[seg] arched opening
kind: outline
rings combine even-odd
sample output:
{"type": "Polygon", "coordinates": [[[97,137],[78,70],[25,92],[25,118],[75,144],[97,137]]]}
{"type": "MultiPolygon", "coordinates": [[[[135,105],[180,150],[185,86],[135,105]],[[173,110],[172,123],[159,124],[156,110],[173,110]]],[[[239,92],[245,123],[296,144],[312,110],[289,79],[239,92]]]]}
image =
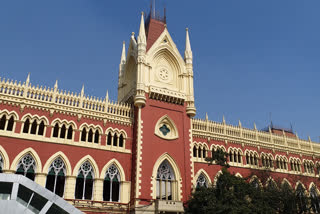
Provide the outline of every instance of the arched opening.
{"type": "Polygon", "coordinates": [[[54,193],[62,197],[64,193],[65,180],[66,170],[65,165],[61,158],[57,158],[57,159],[53,161],[49,168],[49,172],[48,172],[46,184],[46,188],[50,190],[54,193]]]}
{"type": "Polygon", "coordinates": [[[7,131],[12,131],[13,130],[14,122],[14,118],[15,117],[11,116],[8,122],[7,129],[7,131]]]}
{"type": "Polygon", "coordinates": [[[92,143],[93,141],[93,133],[92,129],[89,129],[88,136],[88,142],[92,143]]]}
{"type": "Polygon", "coordinates": [[[197,157],[197,149],[195,145],[193,148],[193,157],[197,157]]]}
{"type": "Polygon", "coordinates": [[[85,128],[83,128],[81,135],[81,141],[86,142],[86,137],[87,133],[85,128]]]}
{"type": "Polygon", "coordinates": [[[120,134],[119,141],[119,147],[123,147],[124,145],[124,141],[123,134],[120,134]]]}
{"type": "Polygon", "coordinates": [[[203,188],[203,187],[206,188],[208,187],[208,181],[204,174],[202,173],[201,173],[198,178],[196,182],[196,189],[203,188]]]}
{"type": "Polygon", "coordinates": [[[99,132],[100,131],[96,130],[94,136],[94,143],[99,143],[99,132]]]}
{"type": "Polygon", "coordinates": [[[94,174],[92,165],[87,161],[83,164],[82,164],[78,172],[77,178],[76,179],[75,198],[77,199],[90,200],[92,199],[93,185],[94,174]]]}
{"type": "Polygon", "coordinates": [[[27,119],[26,120],[24,124],[23,133],[29,133],[30,121],[31,120],[27,119]]]}
{"type": "Polygon", "coordinates": [[[32,134],[36,134],[37,126],[37,122],[38,121],[34,120],[31,126],[31,130],[30,133],[32,134]]]}
{"type": "Polygon", "coordinates": [[[70,139],[71,140],[73,136],[73,129],[71,125],[70,125],[68,129],[67,138],[68,139],[70,139]]]}
{"type": "Polygon", "coordinates": [[[113,146],[117,146],[118,137],[116,133],[114,135],[113,142],[113,146]]]}
{"type": "Polygon", "coordinates": [[[29,154],[27,154],[20,160],[17,167],[16,174],[20,174],[34,181],[35,177],[35,172],[36,166],[35,161],[31,155],[29,154]]]}
{"type": "Polygon", "coordinates": [[[64,123],[61,128],[60,134],[60,138],[64,139],[66,134],[66,127],[64,123]]]}
{"type": "Polygon", "coordinates": [[[201,158],[202,150],[202,148],[200,146],[198,149],[198,158],[201,158]]]}
{"type": "Polygon", "coordinates": [[[176,184],[174,172],[171,166],[167,160],[164,160],[160,165],[157,171],[156,184],[156,198],[162,200],[175,200],[176,184]]]}
{"type": "Polygon", "coordinates": [[[305,194],[305,188],[301,185],[303,184],[299,183],[296,189],[296,197],[299,211],[301,212],[299,213],[303,213],[307,211],[307,198],[305,194]]]}
{"type": "Polygon", "coordinates": [[[43,136],[44,132],[44,130],[45,126],[43,121],[41,121],[40,125],[39,123],[38,135],[39,135],[43,136]]]}
{"type": "Polygon", "coordinates": [[[111,132],[109,132],[107,138],[107,145],[111,145],[112,141],[112,137],[111,132]]]}
{"type": "Polygon", "coordinates": [[[6,119],[6,115],[3,115],[1,119],[0,120],[0,130],[4,130],[5,129],[6,119]]]}
{"type": "Polygon", "coordinates": [[[110,201],[119,202],[120,200],[120,184],[121,178],[120,180],[120,175],[119,171],[115,165],[113,164],[106,172],[104,180],[103,193],[103,200],[106,201],[110,201]]]}
{"type": "Polygon", "coordinates": [[[53,137],[56,137],[57,139],[59,131],[59,126],[57,122],[54,127],[53,133],[53,137]]]}
{"type": "Polygon", "coordinates": [[[320,198],[316,188],[313,184],[310,190],[310,191],[311,207],[314,213],[320,213],[320,198]]]}

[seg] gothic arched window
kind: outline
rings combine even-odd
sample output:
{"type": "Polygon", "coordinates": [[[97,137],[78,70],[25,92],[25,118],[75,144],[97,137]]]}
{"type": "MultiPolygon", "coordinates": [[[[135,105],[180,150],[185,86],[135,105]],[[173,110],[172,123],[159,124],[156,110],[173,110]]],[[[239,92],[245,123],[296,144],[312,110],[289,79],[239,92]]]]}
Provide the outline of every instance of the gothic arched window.
{"type": "Polygon", "coordinates": [[[26,120],[24,124],[23,133],[29,133],[30,121],[31,120],[27,119],[26,120]]]}
{"type": "Polygon", "coordinates": [[[197,149],[195,145],[193,148],[193,157],[197,157],[197,149]]]}
{"type": "Polygon", "coordinates": [[[86,142],[86,139],[87,135],[86,128],[83,128],[81,135],[81,141],[86,142]]]}
{"type": "Polygon", "coordinates": [[[207,188],[208,186],[208,182],[205,176],[201,173],[198,178],[196,184],[196,189],[203,187],[207,188]]]}
{"type": "Polygon", "coordinates": [[[49,168],[49,172],[48,172],[46,184],[46,188],[50,190],[61,197],[63,196],[65,183],[65,178],[66,172],[65,165],[61,158],[56,158],[58,159],[54,160],[49,168]]]}
{"type": "Polygon", "coordinates": [[[13,129],[14,122],[14,118],[12,115],[8,121],[7,127],[7,131],[12,131],[13,129]]]}
{"type": "Polygon", "coordinates": [[[296,190],[296,194],[297,202],[300,213],[304,213],[304,211],[307,211],[307,199],[305,194],[305,190],[301,183],[299,183],[296,190]]]}
{"type": "Polygon", "coordinates": [[[30,154],[26,154],[19,162],[17,168],[16,174],[20,174],[23,175],[28,178],[32,180],[34,180],[35,176],[35,172],[36,166],[35,161],[31,155],[30,154]]]}
{"type": "Polygon", "coordinates": [[[99,132],[100,131],[96,130],[94,136],[94,143],[99,143],[99,132]]]}
{"type": "Polygon", "coordinates": [[[65,124],[63,124],[60,131],[60,138],[64,139],[66,134],[66,128],[65,124]]]}
{"type": "Polygon", "coordinates": [[[111,165],[106,172],[104,180],[103,193],[103,200],[106,201],[112,201],[119,202],[120,200],[120,175],[119,171],[115,165],[111,165]]]}
{"type": "Polygon", "coordinates": [[[107,145],[111,145],[112,140],[112,136],[110,131],[108,134],[107,141],[107,145]]]}
{"type": "Polygon", "coordinates": [[[53,137],[56,137],[57,139],[59,131],[59,126],[57,122],[56,125],[54,127],[53,133],[53,137]]]}
{"type": "Polygon", "coordinates": [[[310,190],[310,194],[311,204],[312,209],[314,212],[315,213],[320,213],[320,198],[316,188],[313,184],[310,190]]]}
{"type": "Polygon", "coordinates": [[[78,199],[85,199],[90,200],[92,199],[93,185],[94,174],[92,165],[87,161],[83,164],[82,164],[80,168],[77,176],[76,181],[75,198],[78,199]]]}
{"type": "Polygon", "coordinates": [[[70,139],[71,140],[73,136],[73,129],[71,125],[70,125],[68,129],[67,135],[67,139],[70,139]]]}
{"type": "Polygon", "coordinates": [[[45,133],[44,132],[45,125],[43,121],[41,121],[40,125],[39,123],[38,131],[38,135],[42,135],[41,136],[45,133]]]}
{"type": "Polygon", "coordinates": [[[6,115],[3,115],[1,119],[0,120],[0,130],[5,130],[6,119],[6,115]]]}
{"type": "Polygon", "coordinates": [[[124,145],[124,139],[123,134],[120,134],[119,141],[119,147],[123,147],[124,145]]]}
{"type": "Polygon", "coordinates": [[[158,169],[157,174],[156,180],[157,185],[156,190],[157,191],[156,198],[162,200],[175,200],[174,196],[175,192],[175,176],[173,171],[172,168],[167,160],[166,160],[162,162],[158,169]]]}
{"type": "Polygon", "coordinates": [[[113,146],[117,146],[118,137],[116,133],[115,132],[113,139],[113,146]]]}
{"type": "Polygon", "coordinates": [[[93,141],[93,133],[92,129],[89,129],[88,136],[88,142],[92,143],[93,141]]]}
{"type": "Polygon", "coordinates": [[[36,120],[34,120],[31,126],[31,130],[30,133],[32,134],[36,134],[37,127],[38,125],[36,120]]]}

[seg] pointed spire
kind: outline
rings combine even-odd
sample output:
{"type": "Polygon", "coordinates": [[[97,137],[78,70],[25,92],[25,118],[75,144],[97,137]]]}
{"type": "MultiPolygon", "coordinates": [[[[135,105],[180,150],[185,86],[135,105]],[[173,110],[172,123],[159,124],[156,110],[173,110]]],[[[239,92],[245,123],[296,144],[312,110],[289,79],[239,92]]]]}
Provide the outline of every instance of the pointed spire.
{"type": "Polygon", "coordinates": [[[254,130],[257,130],[256,124],[254,122],[254,130]]]}
{"type": "Polygon", "coordinates": [[[28,86],[30,81],[30,73],[29,71],[26,81],[26,85],[28,86]]]}
{"type": "Polygon", "coordinates": [[[108,103],[109,98],[108,91],[107,89],[106,96],[106,100],[108,103]]]}
{"type": "Polygon", "coordinates": [[[140,28],[139,30],[138,43],[146,44],[146,38],[145,25],[144,18],[144,14],[142,11],[141,16],[140,28]]]}
{"type": "Polygon", "coordinates": [[[58,80],[56,80],[54,87],[55,91],[58,87],[58,80]]]}
{"type": "Polygon", "coordinates": [[[190,41],[188,28],[186,28],[186,38],[185,53],[184,57],[186,62],[186,63],[190,63],[191,65],[193,57],[192,54],[191,46],[190,41]]]}
{"type": "Polygon", "coordinates": [[[241,127],[242,126],[241,121],[239,119],[238,126],[241,127]]]}
{"type": "Polygon", "coordinates": [[[208,115],[206,111],[206,119],[208,122],[208,115]]]}
{"type": "Polygon", "coordinates": [[[85,95],[84,94],[84,84],[83,84],[81,92],[81,96],[85,95]]]}
{"type": "Polygon", "coordinates": [[[126,62],[126,52],[125,47],[126,49],[125,45],[125,41],[123,41],[123,46],[122,51],[120,64],[125,64],[126,62]]]}
{"type": "Polygon", "coordinates": [[[224,115],[223,116],[223,121],[221,121],[225,124],[226,123],[224,115]]]}

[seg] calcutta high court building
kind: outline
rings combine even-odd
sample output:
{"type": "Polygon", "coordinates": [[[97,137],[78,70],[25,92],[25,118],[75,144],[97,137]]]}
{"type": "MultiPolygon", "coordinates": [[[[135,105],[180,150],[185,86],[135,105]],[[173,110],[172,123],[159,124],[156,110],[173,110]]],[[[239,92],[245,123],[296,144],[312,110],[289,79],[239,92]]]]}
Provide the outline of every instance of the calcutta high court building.
{"type": "MultiPolygon", "coordinates": [[[[267,185],[258,176],[268,168],[268,181],[279,180],[287,183],[293,188],[302,188],[304,193],[313,197],[318,195],[319,179],[320,145],[308,140],[301,139],[291,131],[271,126],[266,130],[251,129],[243,128],[240,122],[235,126],[220,122],[211,121],[207,118],[195,119],[196,107],[194,96],[193,57],[188,29],[186,29],[185,50],[183,54],[179,52],[167,28],[165,16],[158,16],[153,13],[147,15],[142,13],[138,34],[132,33],[129,45],[123,45],[119,68],[118,87],[118,101],[110,101],[107,93],[105,98],[98,98],[87,95],[83,88],[80,93],[67,92],[58,87],[58,82],[52,87],[33,85],[29,75],[23,83],[0,78],[0,174],[19,174],[26,177],[64,199],[84,213],[184,213],[183,205],[197,186],[205,186],[214,185],[221,172],[221,167],[214,163],[210,165],[205,161],[205,157],[211,157],[213,151],[220,149],[228,153],[229,170],[237,176],[261,180],[261,185],[267,185]]],[[[40,208],[33,213],[39,213],[40,208]]]]}

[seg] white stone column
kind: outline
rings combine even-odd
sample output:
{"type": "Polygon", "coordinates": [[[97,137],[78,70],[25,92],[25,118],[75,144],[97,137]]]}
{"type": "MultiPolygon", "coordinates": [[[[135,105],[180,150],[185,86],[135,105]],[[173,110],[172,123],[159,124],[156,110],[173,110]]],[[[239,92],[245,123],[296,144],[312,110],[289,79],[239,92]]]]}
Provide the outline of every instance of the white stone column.
{"type": "Polygon", "coordinates": [[[75,197],[75,190],[76,180],[76,176],[66,176],[65,188],[64,197],[64,198],[69,199],[74,199],[75,197]]]}

